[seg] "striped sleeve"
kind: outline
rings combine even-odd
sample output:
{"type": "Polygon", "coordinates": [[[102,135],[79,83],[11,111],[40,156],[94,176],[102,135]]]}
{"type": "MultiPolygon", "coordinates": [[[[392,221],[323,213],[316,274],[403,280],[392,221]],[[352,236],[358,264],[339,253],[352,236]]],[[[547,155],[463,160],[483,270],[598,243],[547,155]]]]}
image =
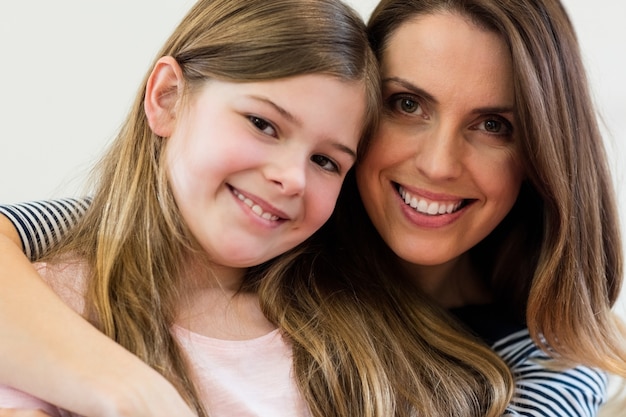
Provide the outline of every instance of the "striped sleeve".
{"type": "Polygon", "coordinates": [[[599,408],[606,400],[608,379],[606,373],[587,367],[581,366],[565,369],[556,369],[550,366],[552,359],[535,344],[530,337],[528,330],[524,329],[508,336],[494,344],[493,348],[511,368],[515,381],[516,386],[514,396],[504,416],[511,417],[593,417],[597,415],[599,408]]]}
{"type": "Polygon", "coordinates": [[[27,202],[9,205],[0,205],[0,213],[6,216],[14,225],[21,239],[23,251],[31,261],[37,260],[54,244],[71,229],[84,214],[91,202],[90,198],[75,199],[71,198],[54,200],[27,202]]]}

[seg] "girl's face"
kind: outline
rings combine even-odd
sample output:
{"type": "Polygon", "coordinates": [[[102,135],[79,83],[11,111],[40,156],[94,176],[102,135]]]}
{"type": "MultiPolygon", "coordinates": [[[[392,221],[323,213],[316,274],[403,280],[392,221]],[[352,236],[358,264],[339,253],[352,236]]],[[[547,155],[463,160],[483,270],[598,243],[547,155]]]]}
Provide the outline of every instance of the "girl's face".
{"type": "Polygon", "coordinates": [[[184,220],[194,236],[216,264],[229,267],[247,267],[262,263],[292,248],[306,239],[328,219],[334,207],[343,180],[354,161],[365,112],[365,91],[362,83],[348,83],[329,76],[315,74],[264,82],[236,83],[211,80],[185,106],[171,136],[167,139],[166,158],[169,178],[175,199],[184,220]]]}
{"type": "Polygon", "coordinates": [[[457,14],[440,13],[418,17],[400,26],[390,39],[382,60],[383,93],[385,108],[380,127],[365,158],[357,167],[358,185],[365,207],[375,226],[385,241],[400,258],[414,265],[429,266],[442,265],[459,257],[489,234],[511,209],[517,197],[524,174],[518,154],[514,115],[515,105],[510,54],[505,44],[497,34],[479,28],[457,14]]]}

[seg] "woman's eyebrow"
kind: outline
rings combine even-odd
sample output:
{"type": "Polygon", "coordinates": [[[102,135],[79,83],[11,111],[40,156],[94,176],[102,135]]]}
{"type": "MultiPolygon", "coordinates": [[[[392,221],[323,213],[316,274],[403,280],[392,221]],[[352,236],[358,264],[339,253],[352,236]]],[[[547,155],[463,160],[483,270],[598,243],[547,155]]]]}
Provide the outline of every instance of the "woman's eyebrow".
{"type": "Polygon", "coordinates": [[[486,106],[488,107],[483,107],[477,108],[472,111],[472,113],[479,114],[490,114],[488,113],[496,114],[511,113],[512,115],[515,111],[513,106],[486,106]]]}
{"type": "Polygon", "coordinates": [[[409,81],[398,77],[387,77],[382,80],[383,84],[393,83],[398,84],[404,88],[421,97],[433,103],[437,103],[437,100],[429,93],[423,89],[415,85],[409,81]]]}
{"type": "MultiPolygon", "coordinates": [[[[403,88],[433,103],[437,103],[435,97],[421,88],[406,80],[399,77],[390,77],[383,79],[383,84],[392,83],[400,85],[403,88]]],[[[515,113],[514,105],[504,105],[502,106],[487,106],[474,109],[472,113],[480,114],[493,113],[497,114],[500,113],[515,113]]]]}

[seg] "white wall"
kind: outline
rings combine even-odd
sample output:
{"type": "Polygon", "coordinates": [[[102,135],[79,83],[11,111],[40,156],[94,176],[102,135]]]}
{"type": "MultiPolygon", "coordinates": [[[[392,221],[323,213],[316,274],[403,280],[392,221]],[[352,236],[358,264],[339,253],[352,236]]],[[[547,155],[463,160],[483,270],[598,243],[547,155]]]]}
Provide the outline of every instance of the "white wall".
{"type": "MultiPolygon", "coordinates": [[[[88,168],[114,134],[128,108],[138,86],[154,55],[181,17],[195,1],[191,0],[118,0],[96,1],[73,0],[0,1],[0,202],[7,202],[81,195],[80,186],[88,168]]],[[[603,117],[620,199],[620,207],[626,207],[626,193],[624,159],[626,152],[626,51],[623,42],[626,38],[626,3],[609,0],[564,0],[578,31],[599,109],[603,117]]],[[[367,18],[377,0],[350,0],[351,4],[367,18]]],[[[619,308],[626,314],[625,302],[619,308]]],[[[626,211],[622,216],[626,224],[626,211]]]]}

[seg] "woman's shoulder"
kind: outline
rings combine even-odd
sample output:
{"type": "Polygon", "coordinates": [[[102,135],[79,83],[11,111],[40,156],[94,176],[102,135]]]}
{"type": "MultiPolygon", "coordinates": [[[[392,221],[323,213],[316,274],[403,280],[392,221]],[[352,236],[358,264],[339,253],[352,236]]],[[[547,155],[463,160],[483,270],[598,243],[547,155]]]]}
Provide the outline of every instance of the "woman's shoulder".
{"type": "Polygon", "coordinates": [[[515,394],[505,416],[546,416],[589,417],[596,416],[599,408],[606,400],[608,378],[604,372],[596,369],[584,366],[564,367],[542,350],[532,339],[527,329],[522,329],[506,336],[494,343],[492,349],[509,365],[515,381],[515,394]]]}
{"type": "Polygon", "coordinates": [[[452,311],[470,330],[488,344],[505,362],[509,367],[515,380],[515,392],[505,416],[543,417],[549,416],[560,417],[592,417],[597,415],[600,405],[606,401],[608,377],[603,371],[584,366],[567,367],[559,366],[558,362],[536,344],[525,326],[506,314],[500,306],[491,305],[465,306],[452,311]]]}

